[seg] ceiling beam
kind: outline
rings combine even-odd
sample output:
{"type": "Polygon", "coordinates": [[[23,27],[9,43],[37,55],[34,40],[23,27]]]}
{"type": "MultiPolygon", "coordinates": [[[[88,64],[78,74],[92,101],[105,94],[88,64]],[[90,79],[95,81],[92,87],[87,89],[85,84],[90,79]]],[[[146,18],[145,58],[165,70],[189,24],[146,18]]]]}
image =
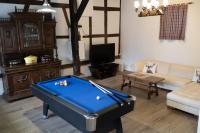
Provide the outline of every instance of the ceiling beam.
{"type": "Polygon", "coordinates": [[[30,1],[24,0],[0,0],[0,3],[4,3],[13,4],[24,4],[28,3],[32,5],[42,5],[43,3],[43,1],[29,0],[30,1]]]}

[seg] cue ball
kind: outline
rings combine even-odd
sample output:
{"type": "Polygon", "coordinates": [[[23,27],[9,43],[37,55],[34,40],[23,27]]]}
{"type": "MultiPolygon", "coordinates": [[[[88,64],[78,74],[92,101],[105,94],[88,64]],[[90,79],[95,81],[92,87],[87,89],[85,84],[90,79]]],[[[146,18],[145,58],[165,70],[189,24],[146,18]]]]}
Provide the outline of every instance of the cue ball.
{"type": "Polygon", "coordinates": [[[97,95],[96,100],[100,100],[100,96],[98,96],[97,95]]]}

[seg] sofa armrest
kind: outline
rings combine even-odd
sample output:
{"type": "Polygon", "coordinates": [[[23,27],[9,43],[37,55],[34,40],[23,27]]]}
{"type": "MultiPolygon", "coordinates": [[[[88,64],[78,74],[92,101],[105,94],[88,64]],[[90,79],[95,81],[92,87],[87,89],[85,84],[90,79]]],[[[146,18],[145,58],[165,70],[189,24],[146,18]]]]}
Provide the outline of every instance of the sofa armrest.
{"type": "Polygon", "coordinates": [[[200,111],[199,111],[198,124],[198,126],[197,133],[200,133],[200,111]]]}

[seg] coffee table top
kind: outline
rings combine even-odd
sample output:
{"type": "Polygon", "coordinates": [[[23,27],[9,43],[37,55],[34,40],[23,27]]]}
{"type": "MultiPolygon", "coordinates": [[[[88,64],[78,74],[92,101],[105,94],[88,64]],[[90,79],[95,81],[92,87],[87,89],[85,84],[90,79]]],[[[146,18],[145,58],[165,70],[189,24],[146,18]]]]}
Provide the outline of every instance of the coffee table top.
{"type": "Polygon", "coordinates": [[[154,84],[156,84],[166,79],[163,79],[165,78],[154,76],[155,75],[146,74],[138,72],[133,72],[131,73],[130,73],[126,74],[128,73],[123,74],[123,76],[128,78],[132,80],[134,80],[140,82],[144,82],[154,84]]]}

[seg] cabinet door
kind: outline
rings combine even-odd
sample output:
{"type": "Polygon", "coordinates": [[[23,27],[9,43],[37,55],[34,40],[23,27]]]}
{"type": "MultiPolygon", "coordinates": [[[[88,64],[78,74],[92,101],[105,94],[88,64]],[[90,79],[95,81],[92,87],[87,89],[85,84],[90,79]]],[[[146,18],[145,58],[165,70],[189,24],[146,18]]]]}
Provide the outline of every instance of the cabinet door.
{"type": "Polygon", "coordinates": [[[52,49],[55,47],[55,23],[45,23],[44,26],[44,34],[45,44],[45,48],[52,49]]]}
{"type": "Polygon", "coordinates": [[[31,74],[31,81],[32,85],[33,83],[37,83],[37,82],[41,81],[41,71],[32,71],[31,74]]]}
{"type": "Polygon", "coordinates": [[[42,41],[42,23],[40,21],[34,20],[36,21],[32,20],[26,21],[21,19],[19,28],[20,32],[20,38],[21,46],[22,50],[36,50],[41,49],[43,48],[42,41]]]}
{"type": "Polygon", "coordinates": [[[4,26],[2,29],[2,33],[3,37],[2,39],[3,43],[2,41],[3,45],[3,51],[4,53],[8,53],[17,52],[19,50],[18,47],[17,39],[16,35],[17,36],[16,32],[16,28],[14,26],[10,25],[8,26],[4,26]]]}
{"type": "Polygon", "coordinates": [[[11,96],[18,95],[24,95],[22,94],[28,91],[32,91],[30,89],[30,84],[31,84],[30,80],[30,76],[29,72],[25,72],[23,73],[14,74],[9,76],[8,75],[8,79],[9,89],[10,87],[9,91],[9,95],[11,96]]]}
{"type": "Polygon", "coordinates": [[[46,80],[55,78],[59,76],[60,76],[60,72],[59,68],[53,68],[49,69],[43,69],[42,76],[42,80],[46,80]]]}

